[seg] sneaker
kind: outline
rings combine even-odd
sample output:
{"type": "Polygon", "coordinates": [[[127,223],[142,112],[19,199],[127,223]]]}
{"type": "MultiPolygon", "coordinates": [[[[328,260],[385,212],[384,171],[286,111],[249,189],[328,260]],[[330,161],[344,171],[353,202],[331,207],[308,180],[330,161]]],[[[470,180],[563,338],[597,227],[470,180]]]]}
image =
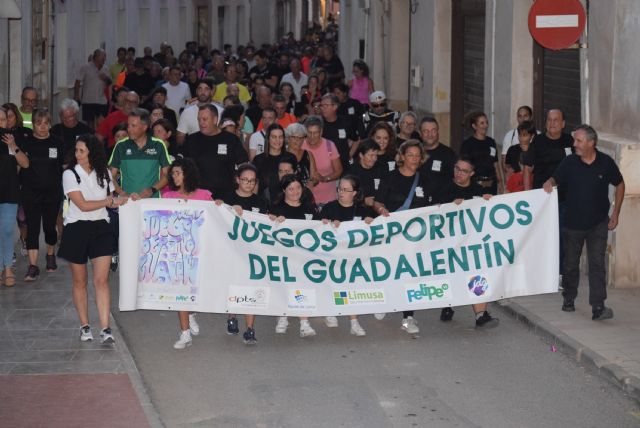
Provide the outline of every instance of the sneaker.
{"type": "Polygon", "coordinates": [[[91,328],[89,325],[85,325],[80,328],[80,340],[83,342],[92,341],[93,339],[91,328]]]}
{"type": "Polygon", "coordinates": [[[305,337],[315,336],[316,335],[316,331],[311,327],[308,320],[301,320],[300,323],[300,337],[304,338],[305,337]]]}
{"type": "Polygon", "coordinates": [[[353,320],[351,320],[351,324],[350,333],[357,336],[361,337],[366,335],[366,331],[362,328],[357,319],[353,320]]]}
{"type": "Polygon", "coordinates": [[[110,270],[113,272],[116,272],[118,268],[119,262],[119,257],[117,254],[113,254],[115,255],[112,255],[110,266],[110,270]]]}
{"type": "Polygon", "coordinates": [[[575,312],[575,306],[574,301],[573,299],[565,298],[561,309],[566,312],[575,312]]]}
{"type": "Polygon", "coordinates": [[[106,344],[115,343],[115,340],[112,334],[112,331],[110,327],[109,327],[102,329],[101,334],[100,332],[101,343],[106,344]]]}
{"type": "Polygon", "coordinates": [[[189,329],[187,330],[181,331],[179,338],[173,345],[174,349],[184,349],[192,345],[192,339],[190,330],[189,329]]]}
{"type": "Polygon", "coordinates": [[[239,327],[237,319],[234,317],[227,319],[227,334],[230,335],[237,335],[239,332],[239,327]]]}
{"type": "Polygon", "coordinates": [[[46,271],[49,272],[55,272],[57,269],[56,256],[54,255],[46,255],[46,271]]]}
{"type": "Polygon", "coordinates": [[[31,282],[35,281],[38,277],[40,273],[40,272],[39,268],[35,265],[29,265],[27,272],[24,278],[25,283],[26,282],[31,282]]]}
{"type": "Polygon", "coordinates": [[[613,318],[613,310],[608,307],[602,306],[600,307],[594,307],[592,313],[592,320],[597,321],[599,321],[613,318]]]}
{"type": "Polygon", "coordinates": [[[410,334],[417,334],[419,333],[419,329],[417,321],[411,316],[410,316],[406,318],[403,318],[401,328],[410,334]]]}
{"type": "Polygon", "coordinates": [[[492,317],[488,312],[489,311],[484,311],[481,316],[476,318],[476,327],[485,328],[492,328],[496,327],[499,323],[499,319],[495,318],[492,317]]]}
{"type": "Polygon", "coordinates": [[[385,318],[386,314],[387,313],[375,313],[374,316],[377,320],[381,320],[385,318]]]}
{"type": "Polygon", "coordinates": [[[440,320],[444,322],[451,321],[455,312],[452,308],[448,307],[446,307],[442,309],[440,317],[440,320]]]}
{"type": "Polygon", "coordinates": [[[257,344],[257,340],[255,336],[255,330],[251,328],[247,328],[247,329],[243,334],[243,341],[245,345],[255,345],[257,344]]]}
{"type": "Polygon", "coordinates": [[[338,322],[337,317],[333,316],[329,316],[325,317],[325,322],[326,326],[330,328],[334,328],[338,327],[338,322]]]}
{"type": "Polygon", "coordinates": [[[288,326],[289,325],[288,318],[283,316],[279,317],[278,318],[277,324],[275,329],[275,333],[280,334],[285,334],[288,326]]]}
{"type": "Polygon", "coordinates": [[[199,335],[200,329],[199,330],[199,325],[196,320],[196,315],[195,313],[191,313],[188,318],[189,320],[189,328],[191,335],[195,336],[199,335]]]}

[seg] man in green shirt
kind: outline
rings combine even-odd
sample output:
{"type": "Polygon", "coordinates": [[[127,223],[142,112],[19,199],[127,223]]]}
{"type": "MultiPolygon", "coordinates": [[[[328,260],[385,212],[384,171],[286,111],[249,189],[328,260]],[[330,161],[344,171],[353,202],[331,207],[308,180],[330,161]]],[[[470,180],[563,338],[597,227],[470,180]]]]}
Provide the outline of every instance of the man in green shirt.
{"type": "Polygon", "coordinates": [[[30,86],[28,86],[23,89],[21,97],[21,105],[19,109],[20,114],[23,120],[23,126],[30,129],[33,129],[32,119],[32,115],[34,110],[37,106],[38,102],[38,94],[35,88],[30,86]]]}
{"type": "Polygon", "coordinates": [[[109,163],[116,190],[121,195],[129,196],[134,200],[160,196],[159,192],[167,183],[167,175],[170,163],[168,152],[162,141],[152,137],[147,134],[150,124],[150,119],[148,111],[137,107],[128,115],[128,132],[129,138],[118,142],[114,148],[109,163]]]}

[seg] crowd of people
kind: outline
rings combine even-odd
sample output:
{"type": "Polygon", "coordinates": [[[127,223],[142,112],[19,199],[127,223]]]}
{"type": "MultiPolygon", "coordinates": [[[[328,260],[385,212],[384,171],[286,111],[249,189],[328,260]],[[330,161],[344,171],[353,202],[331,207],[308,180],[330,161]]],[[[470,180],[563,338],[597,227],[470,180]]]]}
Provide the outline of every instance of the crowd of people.
{"type": "MultiPolygon", "coordinates": [[[[0,107],[0,216],[2,283],[10,288],[16,284],[13,234],[19,228],[23,254],[29,258],[24,282],[36,281],[41,274],[38,262],[41,226],[46,244],[46,272],[57,271],[56,255],[69,263],[73,280],[73,299],[81,323],[80,340],[94,339],[88,319],[87,262],[91,261],[103,342],[114,341],[109,325],[109,270],[117,270],[117,208],[131,200],[156,197],[208,200],[233,206],[239,216],[245,209],[269,215],[272,220],[313,219],[339,224],[357,218],[368,222],[392,212],[531,189],[560,184],[561,223],[567,261],[564,272],[564,310],[571,311],[577,291],[577,271],[582,242],[586,240],[590,257],[591,295],[594,319],[611,318],[613,312],[605,306],[603,251],[608,229],[615,228],[625,186],[613,160],[595,149],[597,134],[588,126],[579,127],[576,141],[564,131],[564,115],[558,108],[548,111],[544,132],[538,132],[532,122],[532,109],[524,105],[517,110],[517,127],[505,134],[500,157],[496,141],[488,135],[488,117],[483,112],[470,112],[464,121],[469,133],[457,153],[441,141],[436,117],[391,110],[384,92],[376,89],[365,61],[354,60],[349,78],[331,40],[320,43],[312,37],[298,43],[290,36],[277,45],[226,47],[211,51],[192,42],[175,58],[172,47],[164,43],[155,55],[146,47],[143,56],[135,57],[135,49],[119,48],[116,62],[107,67],[105,52],[98,49],[78,71],[73,99],[64,99],[59,106],[59,123],[53,126],[50,112],[37,106],[38,92],[29,86],[23,90],[19,107],[11,102],[0,107]],[[608,183],[617,186],[615,208],[609,220],[608,183]],[[587,191],[580,174],[590,176],[587,191]],[[597,167],[588,168],[591,158],[597,159],[597,167]],[[578,211],[586,204],[593,209],[578,211]]],[[[179,312],[180,335],[173,347],[184,350],[200,330],[194,313],[179,312]]],[[[499,324],[483,304],[473,306],[477,328],[490,328],[499,324]]],[[[412,310],[402,314],[401,328],[411,335],[420,331],[412,310]]],[[[246,314],[245,344],[257,344],[254,326],[255,317],[246,314]]],[[[350,332],[358,337],[366,334],[356,316],[350,318],[350,332]]],[[[308,319],[300,318],[301,337],[316,335],[308,319]]],[[[236,335],[240,332],[238,318],[230,314],[226,332],[236,335]]],[[[279,316],[274,331],[285,334],[290,320],[279,316]]],[[[451,307],[441,310],[440,320],[450,322],[455,312],[451,307]]],[[[325,317],[327,327],[338,327],[336,317],[325,317]]]]}

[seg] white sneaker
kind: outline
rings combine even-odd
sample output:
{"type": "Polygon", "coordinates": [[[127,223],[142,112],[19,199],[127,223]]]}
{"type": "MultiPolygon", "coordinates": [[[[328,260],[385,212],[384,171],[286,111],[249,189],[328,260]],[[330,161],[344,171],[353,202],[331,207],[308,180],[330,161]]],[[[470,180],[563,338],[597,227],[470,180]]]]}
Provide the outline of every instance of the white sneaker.
{"type": "Polygon", "coordinates": [[[300,337],[305,337],[314,336],[316,335],[316,331],[311,327],[308,320],[301,320],[300,323],[300,337]]]}
{"type": "Polygon", "coordinates": [[[282,317],[278,317],[277,326],[276,324],[275,332],[278,334],[285,334],[288,326],[289,325],[287,317],[281,316],[282,317]]]}
{"type": "Polygon", "coordinates": [[[102,329],[100,335],[100,339],[101,343],[106,344],[110,344],[115,343],[115,340],[113,336],[112,331],[110,327],[105,327],[107,328],[102,329]]]}
{"type": "Polygon", "coordinates": [[[350,333],[353,335],[359,336],[361,337],[366,335],[366,331],[362,328],[357,319],[353,320],[351,320],[351,326],[350,333]]]}
{"type": "Polygon", "coordinates": [[[419,333],[419,329],[417,321],[411,316],[410,316],[406,318],[403,318],[401,328],[410,334],[417,334],[419,333]]]}
{"type": "Polygon", "coordinates": [[[190,330],[183,330],[185,331],[181,331],[179,338],[173,345],[174,349],[184,349],[192,345],[192,341],[191,332],[190,330]]]}
{"type": "Polygon", "coordinates": [[[337,317],[333,316],[328,316],[326,317],[325,318],[325,323],[327,327],[332,328],[338,327],[338,322],[337,317]]]}
{"type": "Polygon", "coordinates": [[[93,336],[92,333],[91,328],[89,325],[85,325],[81,327],[80,332],[80,339],[82,342],[91,341],[93,340],[93,336]]]}
{"type": "Polygon", "coordinates": [[[385,318],[386,314],[387,313],[378,313],[374,314],[374,316],[377,320],[381,320],[385,318]]]}
{"type": "Polygon", "coordinates": [[[193,314],[189,314],[189,328],[191,335],[195,336],[199,335],[200,330],[199,325],[196,320],[196,313],[191,313],[193,314]]]}

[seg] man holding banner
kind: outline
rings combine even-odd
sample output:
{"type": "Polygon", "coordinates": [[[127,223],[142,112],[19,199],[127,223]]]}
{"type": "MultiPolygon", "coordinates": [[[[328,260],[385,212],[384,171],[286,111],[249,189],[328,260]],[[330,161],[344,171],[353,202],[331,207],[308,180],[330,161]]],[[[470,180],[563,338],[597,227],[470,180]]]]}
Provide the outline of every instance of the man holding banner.
{"type": "Polygon", "coordinates": [[[604,304],[607,296],[606,289],[605,255],[609,230],[614,230],[618,223],[618,219],[625,192],[625,185],[619,169],[611,157],[597,150],[597,132],[590,126],[585,124],[579,126],[574,133],[574,144],[575,154],[567,156],[560,164],[552,176],[544,184],[544,190],[550,193],[556,184],[566,193],[566,219],[562,232],[564,259],[562,283],[563,287],[563,300],[562,310],[568,312],[575,311],[574,301],[577,296],[580,275],[579,264],[583,246],[586,241],[589,267],[589,303],[592,307],[592,319],[598,321],[613,318],[613,311],[604,304]],[[609,218],[610,202],[608,198],[609,184],[615,186],[615,195],[614,208],[609,218]]]}

